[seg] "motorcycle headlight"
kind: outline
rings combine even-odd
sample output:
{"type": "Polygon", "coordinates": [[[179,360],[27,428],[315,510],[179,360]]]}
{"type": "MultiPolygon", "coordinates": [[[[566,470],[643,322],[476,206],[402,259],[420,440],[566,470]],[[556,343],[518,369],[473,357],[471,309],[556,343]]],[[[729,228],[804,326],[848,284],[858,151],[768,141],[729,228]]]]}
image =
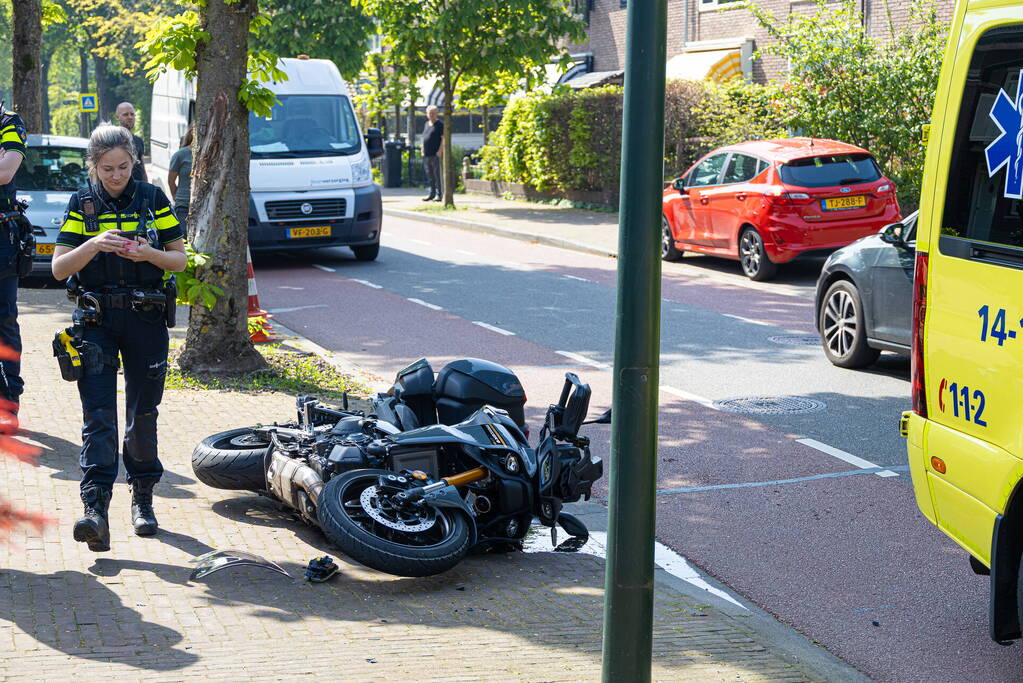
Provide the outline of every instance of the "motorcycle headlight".
{"type": "Polygon", "coordinates": [[[352,164],[352,173],[353,183],[364,183],[370,181],[372,175],[370,163],[368,160],[363,160],[352,164]]]}
{"type": "Polygon", "coordinates": [[[519,472],[521,468],[521,463],[518,457],[514,455],[509,455],[504,459],[503,464],[504,468],[508,473],[515,474],[519,472]]]}

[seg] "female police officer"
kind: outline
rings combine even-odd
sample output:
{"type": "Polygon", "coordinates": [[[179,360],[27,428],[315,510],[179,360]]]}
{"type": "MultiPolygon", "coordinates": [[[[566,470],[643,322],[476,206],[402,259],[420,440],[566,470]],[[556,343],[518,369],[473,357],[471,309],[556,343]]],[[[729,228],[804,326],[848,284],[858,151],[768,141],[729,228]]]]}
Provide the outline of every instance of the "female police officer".
{"type": "Polygon", "coordinates": [[[137,535],[154,535],[158,527],[152,508],[152,492],[163,471],[157,452],[157,407],[162,398],[168,351],[168,334],[160,301],[164,271],[181,271],[187,266],[181,229],[163,192],[151,184],[131,179],[136,152],[130,133],[123,127],[102,124],[90,136],[87,155],[90,182],[71,197],[54,252],[51,272],[59,281],[76,273],[79,280],[77,322],[82,324],[81,339],[100,348],[78,382],[84,421],[80,464],[82,469],[81,494],[86,514],[74,525],[74,538],[95,551],[109,550],[108,506],[118,469],[116,394],[118,352],[124,363],[126,407],[122,453],[128,481],[132,489],[132,519],[137,535]],[[138,241],[139,230],[147,231],[156,239],[138,241]]]}

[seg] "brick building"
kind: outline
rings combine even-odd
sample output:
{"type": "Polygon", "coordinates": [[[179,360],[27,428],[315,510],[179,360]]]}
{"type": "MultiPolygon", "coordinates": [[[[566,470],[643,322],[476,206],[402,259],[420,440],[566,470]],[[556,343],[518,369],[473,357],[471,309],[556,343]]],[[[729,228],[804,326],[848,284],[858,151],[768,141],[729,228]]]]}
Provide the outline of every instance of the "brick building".
{"type": "MultiPolygon", "coordinates": [[[[669,77],[706,78],[741,71],[745,77],[760,82],[781,75],[787,67],[782,59],[772,56],[754,60],[752,55],[771,39],[750,12],[746,0],[668,0],[667,52],[669,77]]],[[[616,72],[624,68],[627,0],[578,0],[588,14],[588,42],[572,48],[573,53],[595,74],[616,72]]],[[[858,0],[863,21],[870,35],[882,39],[908,26],[910,0],[858,0]]],[[[815,4],[810,0],[758,0],[759,5],[779,18],[792,13],[813,11],[815,4]]],[[[939,19],[950,21],[953,9],[953,0],[936,0],[939,19]]]]}

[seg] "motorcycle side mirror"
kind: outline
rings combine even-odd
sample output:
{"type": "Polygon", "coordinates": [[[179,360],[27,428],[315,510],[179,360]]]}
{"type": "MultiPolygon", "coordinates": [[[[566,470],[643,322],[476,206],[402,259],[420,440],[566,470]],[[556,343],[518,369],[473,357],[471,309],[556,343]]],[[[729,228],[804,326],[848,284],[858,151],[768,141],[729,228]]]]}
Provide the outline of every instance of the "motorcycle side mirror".
{"type": "Polygon", "coordinates": [[[594,419],[583,422],[583,424],[611,424],[611,410],[610,408],[594,419]]]}

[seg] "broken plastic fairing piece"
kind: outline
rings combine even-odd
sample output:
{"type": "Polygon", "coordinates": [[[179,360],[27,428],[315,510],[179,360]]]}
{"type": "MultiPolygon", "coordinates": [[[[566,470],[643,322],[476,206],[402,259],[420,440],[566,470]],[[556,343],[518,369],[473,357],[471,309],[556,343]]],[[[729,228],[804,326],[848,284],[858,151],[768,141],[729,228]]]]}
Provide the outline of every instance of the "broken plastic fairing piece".
{"type": "Polygon", "coordinates": [[[227,567],[246,566],[256,566],[280,573],[290,578],[290,574],[276,563],[254,554],[238,550],[229,549],[220,551],[216,550],[191,559],[190,562],[197,564],[188,578],[192,580],[201,578],[227,567]]]}

